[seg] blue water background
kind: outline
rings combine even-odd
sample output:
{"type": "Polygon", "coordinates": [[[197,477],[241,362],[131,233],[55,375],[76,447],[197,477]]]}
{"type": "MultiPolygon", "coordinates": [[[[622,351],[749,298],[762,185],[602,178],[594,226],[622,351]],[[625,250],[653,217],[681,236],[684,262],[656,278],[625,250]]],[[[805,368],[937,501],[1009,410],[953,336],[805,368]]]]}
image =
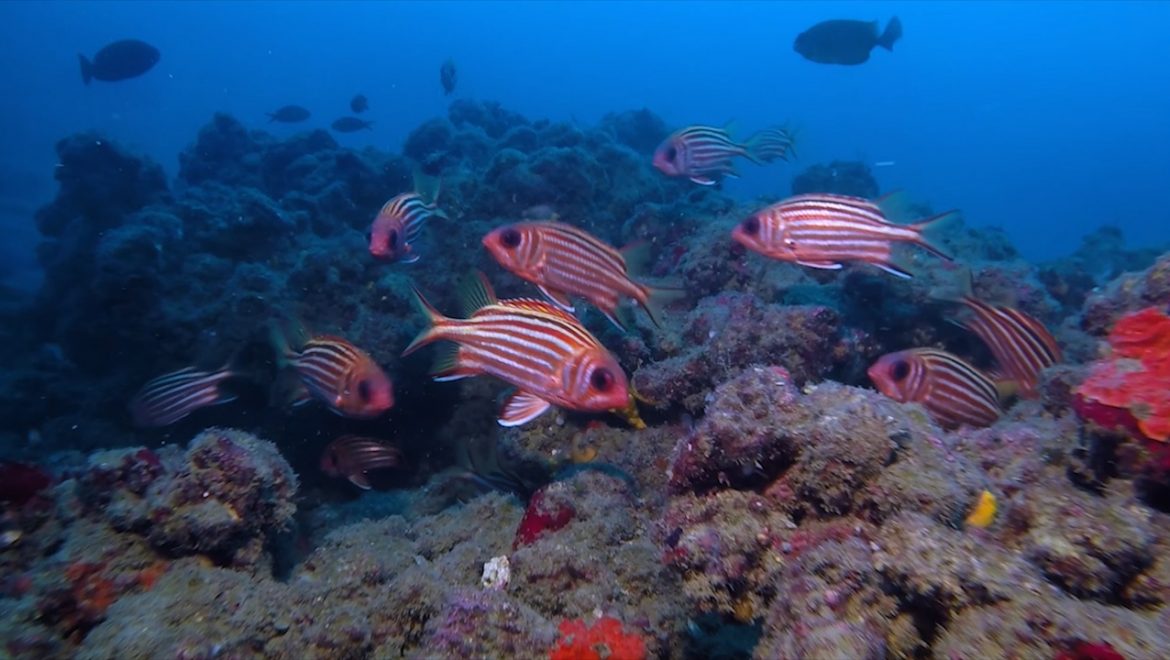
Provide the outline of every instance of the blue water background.
{"type": "Polygon", "coordinates": [[[1083,235],[1103,224],[1121,225],[1131,244],[1165,244],[1170,232],[1170,2],[641,3],[107,2],[0,2],[0,89],[0,228],[4,233],[1,273],[11,281],[33,262],[32,209],[52,197],[55,140],[91,128],[155,158],[174,175],[178,154],[217,110],[227,112],[249,124],[285,136],[348,114],[348,100],[359,91],[369,96],[375,131],[337,137],[342,144],[398,150],[410,129],[447,108],[436,75],[443,58],[454,57],[460,70],[456,96],[495,100],[528,116],[592,123],[607,112],[648,107],[672,125],[736,121],[742,132],[790,120],[800,131],[800,161],[761,169],[744,166],[744,178],[726,187],[738,196],[788,195],[791,176],[810,164],[838,159],[896,163],[874,169],[883,188],[904,188],[938,208],[959,206],[973,226],[1002,225],[1028,258],[1055,258],[1076,249],[1083,235]],[[864,66],[836,67],[807,62],[791,49],[795,35],[821,19],[849,18],[886,20],[899,15],[906,32],[892,54],[878,49],[864,66]],[[126,36],[143,39],[162,50],[161,63],[144,77],[123,82],[82,85],[76,56],[126,36]],[[267,124],[265,113],[289,102],[304,105],[314,113],[309,123],[295,126],[267,124]]]}

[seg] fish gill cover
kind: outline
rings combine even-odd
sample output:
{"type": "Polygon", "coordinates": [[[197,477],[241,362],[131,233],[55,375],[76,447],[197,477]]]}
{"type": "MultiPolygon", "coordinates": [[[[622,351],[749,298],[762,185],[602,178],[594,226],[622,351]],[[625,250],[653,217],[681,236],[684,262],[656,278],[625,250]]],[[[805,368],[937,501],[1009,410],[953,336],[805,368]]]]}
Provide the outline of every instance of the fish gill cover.
{"type": "MultiPolygon", "coordinates": [[[[412,97],[442,99],[445,111],[409,125],[382,113],[385,89],[357,83],[332,95],[328,114],[315,99],[284,98],[248,114],[214,113],[184,143],[174,177],[130,140],[76,129],[55,141],[55,194],[34,216],[43,281],[32,297],[11,291],[0,300],[0,475],[0,648],[13,657],[841,657],[1165,657],[1170,655],[1170,457],[1161,414],[1128,370],[1164,377],[1170,260],[1166,244],[1127,247],[1117,228],[1096,230],[1072,256],[1035,264],[1002,231],[984,227],[944,189],[931,193],[937,208],[883,186],[888,168],[862,158],[806,155],[821,138],[797,102],[741,129],[685,113],[671,123],[649,108],[606,112],[593,121],[547,119],[471,95],[487,84],[476,60],[455,55],[435,47],[412,97]],[[443,311],[452,342],[402,355],[429,320],[418,308],[443,311]],[[738,197],[732,174],[773,176],[759,199],[738,197]],[[351,145],[386,130],[403,130],[402,148],[351,145]],[[406,258],[379,259],[372,244],[408,238],[406,258]],[[963,221],[924,223],[957,205],[963,221]],[[974,327],[957,299],[984,313],[974,327]]],[[[162,59],[92,79],[89,90],[148,81],[173,60],[166,40],[151,38],[162,59]]],[[[908,55],[921,25],[898,10],[903,38],[857,71],[908,55]]]]}

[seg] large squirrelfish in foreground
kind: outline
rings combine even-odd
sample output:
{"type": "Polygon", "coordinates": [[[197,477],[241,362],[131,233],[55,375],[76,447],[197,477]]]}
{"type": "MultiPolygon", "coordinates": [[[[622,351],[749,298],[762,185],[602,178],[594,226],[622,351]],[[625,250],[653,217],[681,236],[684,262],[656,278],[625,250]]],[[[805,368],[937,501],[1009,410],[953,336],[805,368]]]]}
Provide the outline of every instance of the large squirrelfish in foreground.
{"type": "Polygon", "coordinates": [[[1000,391],[992,380],[978,369],[952,354],[937,349],[919,348],[887,354],[875,362],[867,371],[870,379],[882,394],[902,403],[916,402],[921,404],[938,424],[946,429],[952,429],[964,424],[975,427],[985,427],[991,425],[1001,416],[1000,391]]]}
{"type": "Polygon", "coordinates": [[[444,316],[425,300],[418,290],[414,290],[416,303],[431,325],[412,341],[402,355],[407,355],[431,343],[443,340],[453,342],[453,349],[441,355],[432,374],[436,381],[446,381],[481,375],[493,376],[519,388],[506,401],[498,420],[502,426],[518,426],[535,419],[553,405],[584,412],[600,412],[627,407],[630,395],[627,378],[614,356],[570,314],[544,301],[524,299],[498,300],[484,276],[480,274],[461,291],[468,318],[457,319],[444,316]]]}
{"type": "Polygon", "coordinates": [[[619,251],[587,232],[566,223],[554,221],[519,222],[498,228],[484,236],[482,243],[495,260],[508,271],[537,286],[548,299],[565,311],[574,312],[571,297],[575,296],[583,298],[595,306],[620,329],[623,325],[616,316],[621,298],[630,298],[637,302],[658,326],[659,318],[651,302],[661,301],[672,292],[652,288],[631,278],[627,255],[641,257],[647,246],[638,246],[619,251]]]}
{"type": "Polygon", "coordinates": [[[294,403],[299,404],[314,399],[322,401],[334,412],[341,416],[360,419],[374,418],[389,410],[394,404],[392,381],[370,355],[343,338],[327,335],[312,336],[295,348],[289,345],[288,340],[273,326],[273,342],[278,358],[278,367],[291,369],[299,378],[302,387],[294,403]]]}
{"type": "Polygon", "coordinates": [[[893,257],[893,247],[897,242],[914,244],[948,261],[953,258],[925,239],[923,232],[957,217],[958,212],[952,210],[905,226],[889,222],[879,204],[863,198],[839,195],[815,193],[794,196],[760,210],[743,220],[732,232],[732,238],[749,249],[771,258],[819,269],[839,269],[846,263],[861,262],[873,265],[899,277],[910,278],[911,274],[896,263],[893,257]]]}

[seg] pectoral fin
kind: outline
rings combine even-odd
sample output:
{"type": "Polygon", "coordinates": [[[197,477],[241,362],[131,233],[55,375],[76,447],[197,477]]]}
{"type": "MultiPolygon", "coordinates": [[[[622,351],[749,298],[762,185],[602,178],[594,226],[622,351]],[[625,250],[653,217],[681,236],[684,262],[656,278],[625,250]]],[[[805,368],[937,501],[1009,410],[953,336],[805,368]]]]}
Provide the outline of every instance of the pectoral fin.
{"type": "Polygon", "coordinates": [[[525,391],[518,390],[505,401],[498,422],[501,426],[510,427],[523,425],[544,413],[550,406],[549,402],[525,391]]]}

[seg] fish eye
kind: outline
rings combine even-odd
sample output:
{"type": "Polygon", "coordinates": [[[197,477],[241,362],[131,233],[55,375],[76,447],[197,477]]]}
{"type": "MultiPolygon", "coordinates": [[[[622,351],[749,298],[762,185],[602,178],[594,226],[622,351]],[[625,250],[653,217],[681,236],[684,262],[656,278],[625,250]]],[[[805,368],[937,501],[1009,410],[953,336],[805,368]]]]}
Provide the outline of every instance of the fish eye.
{"type": "Polygon", "coordinates": [[[514,228],[508,228],[501,233],[500,238],[500,243],[505,247],[511,249],[519,247],[521,240],[520,232],[514,228]]]}
{"type": "Polygon", "coordinates": [[[910,369],[909,363],[905,360],[898,360],[892,365],[890,370],[892,378],[896,381],[902,381],[909,375],[910,369]]]}
{"type": "Polygon", "coordinates": [[[606,392],[614,385],[614,377],[611,371],[606,368],[602,367],[594,370],[590,376],[590,384],[593,389],[600,392],[606,392]]]}
{"type": "Polygon", "coordinates": [[[742,229],[745,234],[754,236],[759,232],[760,226],[760,222],[758,216],[753,215],[744,220],[741,226],[742,229]]]}
{"type": "Polygon", "coordinates": [[[359,381],[357,387],[357,393],[360,400],[364,403],[369,402],[372,392],[371,386],[369,380],[364,379],[359,381]]]}
{"type": "Polygon", "coordinates": [[[397,247],[398,243],[398,230],[391,230],[388,236],[387,241],[388,247],[393,248],[397,247]]]}
{"type": "Polygon", "coordinates": [[[674,161],[677,156],[677,149],[674,145],[670,145],[665,152],[665,156],[668,161],[674,161]]]}

